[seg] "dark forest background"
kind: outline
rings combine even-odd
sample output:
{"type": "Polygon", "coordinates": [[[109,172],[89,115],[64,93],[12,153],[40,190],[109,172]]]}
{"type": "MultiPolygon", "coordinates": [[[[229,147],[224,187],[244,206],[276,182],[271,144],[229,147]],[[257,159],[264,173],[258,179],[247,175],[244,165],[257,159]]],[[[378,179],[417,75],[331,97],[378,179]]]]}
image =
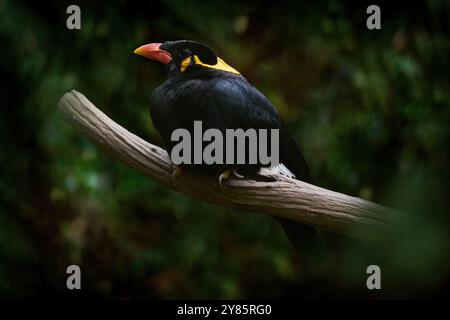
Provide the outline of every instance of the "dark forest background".
{"type": "Polygon", "coordinates": [[[370,296],[384,295],[367,291],[365,283],[367,263],[381,265],[383,291],[394,297],[420,297],[444,293],[449,283],[450,252],[448,213],[450,120],[449,91],[450,24],[449,1],[375,1],[371,3],[328,0],[300,4],[284,2],[186,2],[182,1],[144,2],[119,1],[99,3],[80,0],[82,29],[70,31],[66,27],[66,1],[31,2],[0,0],[0,142],[0,297],[75,295],[121,298],[254,298],[370,296]],[[57,115],[56,104],[63,93],[72,89],[82,92],[114,120],[150,142],[162,145],[149,117],[148,104],[151,91],[166,79],[163,66],[134,55],[132,51],[143,43],[190,38],[208,44],[228,63],[237,69],[275,104],[297,142],[301,145],[316,182],[320,186],[380,203],[407,212],[402,228],[373,254],[350,241],[339,256],[340,266],[329,275],[335,281],[325,285],[304,277],[295,252],[277,223],[269,216],[234,211],[213,206],[168,190],[104,154],[80,136],[57,115]],[[66,266],[77,263],[82,269],[82,291],[77,293],[66,290],[66,266]],[[381,6],[382,29],[371,31],[366,28],[366,8],[370,3],[381,6]]]}

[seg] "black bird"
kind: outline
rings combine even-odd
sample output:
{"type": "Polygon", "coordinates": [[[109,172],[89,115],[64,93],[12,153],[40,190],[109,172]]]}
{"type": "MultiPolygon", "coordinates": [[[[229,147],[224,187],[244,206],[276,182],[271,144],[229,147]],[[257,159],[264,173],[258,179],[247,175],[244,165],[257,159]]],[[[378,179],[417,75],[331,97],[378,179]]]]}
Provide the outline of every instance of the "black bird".
{"type": "MultiPolygon", "coordinates": [[[[202,120],[203,129],[216,128],[223,132],[227,129],[279,129],[279,164],[276,169],[281,173],[309,183],[313,182],[306,162],[299,148],[287,130],[271,102],[236,70],[217,57],[213,50],[202,44],[193,41],[181,40],[147,44],[136,49],[134,53],[165,64],[168,70],[168,79],[152,92],[150,110],[154,126],[159,132],[170,154],[175,144],[171,139],[171,134],[175,129],[182,128],[192,132],[194,121],[202,120]]],[[[315,228],[284,219],[278,219],[290,240],[299,251],[303,261],[311,267],[323,262],[325,258],[324,248],[315,228]]],[[[215,172],[220,175],[219,184],[233,172],[237,175],[260,169],[250,165],[231,166],[199,165],[182,166],[183,169],[215,172]]],[[[178,168],[176,174],[180,173],[178,168]]]]}

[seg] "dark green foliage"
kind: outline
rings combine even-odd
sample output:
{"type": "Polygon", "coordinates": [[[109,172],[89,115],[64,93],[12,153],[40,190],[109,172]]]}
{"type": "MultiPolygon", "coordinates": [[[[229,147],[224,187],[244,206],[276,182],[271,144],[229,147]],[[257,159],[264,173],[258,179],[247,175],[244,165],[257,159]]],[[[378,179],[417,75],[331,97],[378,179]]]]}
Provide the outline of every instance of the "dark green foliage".
{"type": "Polygon", "coordinates": [[[383,274],[383,288],[400,296],[438,294],[448,283],[450,261],[448,214],[450,119],[449,92],[450,18],[448,1],[402,2],[398,5],[382,4],[382,30],[368,31],[365,26],[367,4],[352,8],[348,3],[331,0],[313,4],[277,6],[275,1],[270,5],[167,2],[156,4],[133,4],[122,0],[114,4],[79,3],[82,13],[82,30],[70,31],[65,28],[66,6],[58,1],[32,4],[0,0],[0,107],[0,138],[2,142],[0,157],[0,296],[73,295],[65,288],[66,266],[79,263],[83,273],[83,294],[99,297],[213,298],[341,296],[360,291],[370,296],[365,288],[365,265],[380,264],[383,274]],[[402,228],[379,253],[350,243],[342,255],[343,265],[334,276],[344,287],[314,285],[302,277],[295,253],[278,225],[269,217],[218,208],[170,191],[110,158],[81,137],[58,117],[55,104],[64,92],[74,88],[85,94],[110,117],[140,136],[154,143],[162,144],[148,116],[148,103],[151,91],[165,80],[165,70],[157,63],[147,62],[132,53],[142,43],[190,38],[209,45],[228,63],[237,69],[268,97],[278,109],[303,151],[318,185],[407,211],[402,228]]]}

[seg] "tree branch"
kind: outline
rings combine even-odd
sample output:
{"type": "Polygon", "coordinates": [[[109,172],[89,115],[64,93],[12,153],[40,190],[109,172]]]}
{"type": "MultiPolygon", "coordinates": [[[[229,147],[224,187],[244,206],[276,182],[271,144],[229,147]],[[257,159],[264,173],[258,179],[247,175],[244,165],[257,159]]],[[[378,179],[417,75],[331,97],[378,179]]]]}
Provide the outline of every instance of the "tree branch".
{"type": "Polygon", "coordinates": [[[379,239],[387,231],[395,228],[394,219],[399,216],[399,212],[365,200],[335,192],[280,175],[265,177],[257,175],[243,179],[232,178],[224,183],[224,189],[220,188],[215,177],[185,173],[172,179],[171,161],[166,151],[145,141],[114,122],[98,109],[82,94],[74,90],[63,95],[58,105],[65,119],[71,124],[84,136],[114,157],[167,187],[214,204],[246,211],[264,213],[289,219],[362,239],[379,239]]]}

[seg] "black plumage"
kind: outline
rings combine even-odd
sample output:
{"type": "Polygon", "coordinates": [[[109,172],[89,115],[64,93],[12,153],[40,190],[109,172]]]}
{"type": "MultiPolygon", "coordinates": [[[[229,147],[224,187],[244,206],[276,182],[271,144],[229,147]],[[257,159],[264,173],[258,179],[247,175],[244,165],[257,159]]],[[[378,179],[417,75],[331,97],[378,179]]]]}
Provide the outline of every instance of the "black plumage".
{"type": "MultiPolygon", "coordinates": [[[[160,86],[153,91],[151,98],[150,111],[154,126],[159,132],[169,152],[175,144],[171,140],[172,131],[179,128],[184,128],[192,132],[194,120],[202,120],[204,130],[215,127],[225,133],[225,129],[279,129],[280,138],[279,143],[280,148],[279,159],[299,180],[312,183],[312,178],[302,153],[284,125],[275,108],[267,98],[247,81],[242,75],[206,66],[203,64],[215,64],[217,60],[213,51],[204,45],[188,41],[165,42],[158,48],[171,55],[171,61],[167,64],[168,72],[168,79],[160,86]],[[198,64],[192,59],[183,71],[180,65],[195,54],[202,63],[198,64]]],[[[315,259],[320,255],[323,248],[314,228],[287,220],[279,219],[289,238],[299,250],[303,254],[311,259],[315,259]]],[[[203,165],[191,165],[186,169],[203,171],[212,173],[225,170],[225,166],[203,165]]],[[[240,172],[246,172],[256,170],[259,166],[242,165],[234,166],[240,172]]]]}

